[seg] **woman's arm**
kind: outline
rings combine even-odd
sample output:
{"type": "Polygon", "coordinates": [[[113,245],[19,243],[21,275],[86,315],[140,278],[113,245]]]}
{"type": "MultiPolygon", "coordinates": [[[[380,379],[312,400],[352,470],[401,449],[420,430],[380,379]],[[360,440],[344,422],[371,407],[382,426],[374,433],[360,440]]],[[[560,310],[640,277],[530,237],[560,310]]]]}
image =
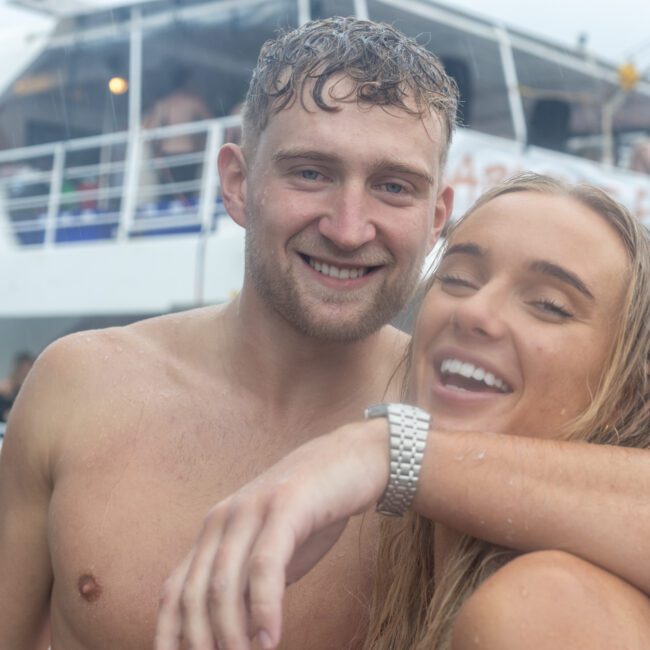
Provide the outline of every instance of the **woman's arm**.
{"type": "MultiPolygon", "coordinates": [[[[298,579],[326,554],[342,531],[349,517],[370,508],[382,495],[388,480],[388,426],[383,418],[352,424],[303,445],[253,482],[213,508],[190,555],[167,582],[159,618],[156,650],[177,650],[180,637],[194,645],[218,641],[220,649],[247,648],[252,638],[269,639],[262,647],[275,648],[281,635],[281,607],[285,586],[298,579]]],[[[650,572],[645,545],[650,535],[650,457],[647,451],[497,434],[431,431],[413,508],[422,515],[463,532],[518,550],[563,549],[598,565],[650,593],[650,572]]]]}

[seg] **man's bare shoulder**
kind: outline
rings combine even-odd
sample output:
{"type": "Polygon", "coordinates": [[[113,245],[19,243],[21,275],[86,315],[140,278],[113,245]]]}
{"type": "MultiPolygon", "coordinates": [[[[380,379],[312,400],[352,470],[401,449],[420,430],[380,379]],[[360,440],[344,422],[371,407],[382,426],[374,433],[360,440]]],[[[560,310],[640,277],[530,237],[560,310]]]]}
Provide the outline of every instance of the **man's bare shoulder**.
{"type": "Polygon", "coordinates": [[[112,381],[115,374],[122,375],[123,371],[135,364],[141,368],[144,362],[156,359],[161,362],[179,362],[190,355],[204,334],[209,331],[214,340],[218,337],[220,307],[209,307],[153,317],[124,326],[82,331],[62,337],[49,346],[41,356],[38,363],[56,374],[63,373],[72,383],[88,387],[87,381],[97,377],[100,382],[112,381]]]}
{"type": "Polygon", "coordinates": [[[192,366],[200,356],[195,350],[202,331],[207,330],[217,317],[218,309],[202,309],[148,319],[126,326],[78,332],[62,337],[47,347],[36,362],[16,404],[17,413],[15,427],[24,430],[49,430],[52,438],[64,443],[72,435],[91,436],[97,429],[91,422],[103,419],[107,415],[129,417],[133,397],[179,379],[185,372],[184,365],[192,366]]]}

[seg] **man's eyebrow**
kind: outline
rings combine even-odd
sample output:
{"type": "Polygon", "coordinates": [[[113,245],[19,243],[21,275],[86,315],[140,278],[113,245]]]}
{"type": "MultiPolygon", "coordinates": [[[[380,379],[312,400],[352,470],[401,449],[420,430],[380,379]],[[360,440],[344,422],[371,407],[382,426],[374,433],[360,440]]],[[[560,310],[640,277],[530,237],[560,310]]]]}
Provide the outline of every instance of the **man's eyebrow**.
{"type": "Polygon", "coordinates": [[[388,160],[380,160],[373,163],[372,167],[378,172],[400,174],[404,174],[418,177],[422,179],[430,185],[434,184],[435,180],[431,174],[427,171],[418,167],[405,163],[388,160]]]}
{"type": "MultiPolygon", "coordinates": [[[[434,184],[435,180],[432,175],[425,170],[410,164],[388,159],[379,159],[370,163],[370,167],[375,173],[380,172],[385,173],[406,174],[419,177],[429,184],[434,184]]],[[[342,164],[343,161],[338,156],[314,150],[302,149],[282,149],[276,152],[273,156],[273,160],[276,162],[290,161],[299,159],[332,164],[342,164]]]]}
{"type": "Polygon", "coordinates": [[[273,154],[273,161],[278,162],[289,161],[297,159],[301,159],[312,160],[322,162],[338,163],[340,161],[338,157],[314,150],[296,149],[282,149],[273,154]]]}
{"type": "Polygon", "coordinates": [[[558,265],[544,260],[539,260],[531,263],[530,268],[532,271],[553,277],[571,286],[588,298],[593,300],[594,296],[584,283],[577,275],[558,265]]]}

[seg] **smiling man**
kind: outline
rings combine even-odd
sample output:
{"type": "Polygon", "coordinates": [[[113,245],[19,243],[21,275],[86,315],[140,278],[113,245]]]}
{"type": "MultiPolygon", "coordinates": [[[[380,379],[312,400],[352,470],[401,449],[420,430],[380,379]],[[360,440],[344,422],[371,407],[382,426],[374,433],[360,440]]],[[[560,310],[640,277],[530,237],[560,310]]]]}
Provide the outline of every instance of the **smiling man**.
{"type": "MultiPolygon", "coordinates": [[[[397,395],[401,378],[394,374],[408,338],[387,324],[411,297],[424,261],[450,213],[452,193],[440,180],[455,118],[457,91],[434,56],[390,27],[346,18],[311,23],[265,45],[254,73],[243,114],[243,145],[226,144],[218,156],[224,202],[232,218],[246,229],[246,267],[242,292],[231,304],[148,320],[128,327],[70,336],[52,345],[39,359],[14,408],[3,453],[0,474],[0,649],[33,650],[49,614],[53,648],[142,650],[153,646],[158,603],[164,579],[188,552],[210,506],[246,483],[299,444],[355,418],[371,403],[397,395]]],[[[375,525],[370,519],[361,532],[358,523],[340,540],[330,560],[293,590],[287,608],[286,648],[343,648],[362,629],[375,525]]]]}

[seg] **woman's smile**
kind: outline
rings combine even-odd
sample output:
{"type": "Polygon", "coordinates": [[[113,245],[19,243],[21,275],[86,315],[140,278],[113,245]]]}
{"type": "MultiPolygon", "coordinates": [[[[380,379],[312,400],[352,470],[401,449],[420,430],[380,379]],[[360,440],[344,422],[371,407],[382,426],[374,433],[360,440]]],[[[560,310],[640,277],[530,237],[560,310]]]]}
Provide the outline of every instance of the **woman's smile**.
{"type": "Polygon", "coordinates": [[[625,250],[605,221],[589,208],[568,197],[526,192],[502,195],[477,209],[453,231],[421,309],[414,336],[414,387],[417,404],[432,411],[441,426],[454,429],[481,429],[528,435],[559,435],[564,424],[585,409],[597,386],[603,365],[610,351],[614,323],[611,314],[616,314],[623,298],[628,263],[625,250]]]}

